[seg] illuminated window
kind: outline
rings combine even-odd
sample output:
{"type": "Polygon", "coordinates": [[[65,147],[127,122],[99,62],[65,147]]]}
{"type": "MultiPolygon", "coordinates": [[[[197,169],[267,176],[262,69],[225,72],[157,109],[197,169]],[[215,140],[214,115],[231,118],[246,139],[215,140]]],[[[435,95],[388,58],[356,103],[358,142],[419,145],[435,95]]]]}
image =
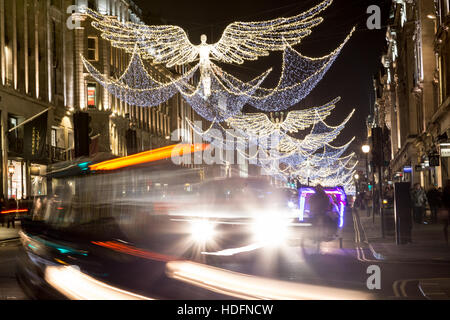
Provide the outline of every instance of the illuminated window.
{"type": "Polygon", "coordinates": [[[94,84],[88,84],[87,89],[87,102],[88,108],[96,108],[96,85],[94,84]]]}
{"type": "Polygon", "coordinates": [[[53,128],[51,130],[51,146],[53,147],[57,147],[57,129],[53,128]]]}

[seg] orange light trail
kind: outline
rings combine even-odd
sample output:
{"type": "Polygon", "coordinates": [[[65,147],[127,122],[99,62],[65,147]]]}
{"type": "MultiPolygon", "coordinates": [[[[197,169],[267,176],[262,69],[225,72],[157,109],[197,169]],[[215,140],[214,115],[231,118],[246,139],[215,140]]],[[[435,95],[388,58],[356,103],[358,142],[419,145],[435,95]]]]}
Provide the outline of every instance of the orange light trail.
{"type": "Polygon", "coordinates": [[[141,249],[113,241],[108,241],[104,242],[100,241],[91,241],[93,244],[114,250],[115,251],[135,256],[151,260],[159,261],[163,262],[174,261],[180,260],[178,258],[162,254],[141,249]]]}
{"type": "Polygon", "coordinates": [[[8,210],[2,211],[0,212],[1,214],[14,213],[28,212],[28,209],[11,209],[13,210],[8,210]]]}
{"type": "Polygon", "coordinates": [[[209,147],[209,144],[177,144],[143,152],[137,154],[119,158],[106,161],[91,165],[88,167],[92,170],[113,170],[130,166],[139,164],[146,163],[169,158],[172,156],[180,156],[185,154],[197,152],[205,150],[209,147]]]}

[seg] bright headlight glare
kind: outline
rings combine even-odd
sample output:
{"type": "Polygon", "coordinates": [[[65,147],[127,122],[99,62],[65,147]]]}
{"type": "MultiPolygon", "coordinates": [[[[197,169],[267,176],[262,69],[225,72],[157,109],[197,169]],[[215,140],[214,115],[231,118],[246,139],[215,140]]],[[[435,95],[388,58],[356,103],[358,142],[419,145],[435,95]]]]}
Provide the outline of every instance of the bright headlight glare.
{"type": "Polygon", "coordinates": [[[211,240],[214,236],[215,232],[215,228],[214,224],[208,221],[204,220],[199,220],[195,221],[191,221],[191,235],[194,240],[200,242],[205,242],[211,240]]]}
{"type": "Polygon", "coordinates": [[[288,222],[281,217],[275,216],[265,216],[256,218],[253,225],[253,231],[256,241],[265,245],[278,245],[283,243],[287,239],[288,235],[288,222]]]}

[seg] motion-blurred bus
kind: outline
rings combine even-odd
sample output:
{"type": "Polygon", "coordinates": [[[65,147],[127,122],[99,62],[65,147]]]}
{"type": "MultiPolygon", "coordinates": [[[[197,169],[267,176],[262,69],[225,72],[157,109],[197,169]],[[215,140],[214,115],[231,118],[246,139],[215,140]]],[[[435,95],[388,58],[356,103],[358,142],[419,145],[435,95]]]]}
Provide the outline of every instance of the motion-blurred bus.
{"type": "MultiPolygon", "coordinates": [[[[173,164],[171,159],[175,146],[171,146],[134,155],[102,161],[95,159],[85,159],[59,164],[47,173],[53,191],[46,197],[36,199],[31,213],[33,218],[23,221],[21,235],[23,250],[19,260],[18,277],[30,296],[68,297],[75,298],[79,295],[86,295],[92,299],[91,293],[76,285],[88,277],[101,287],[107,285],[145,296],[150,292],[157,296],[180,295],[186,289],[190,298],[203,297],[201,292],[192,292],[189,286],[174,290],[167,283],[165,265],[171,261],[185,260],[212,264],[218,261],[230,263],[238,261],[239,256],[248,254],[266,247],[280,246],[297,237],[305,224],[299,220],[298,195],[294,190],[277,189],[265,178],[205,178],[204,168],[193,168],[173,164]],[[63,273],[70,266],[70,274],[63,273]],[[165,279],[164,286],[158,284],[165,279]]],[[[193,153],[201,151],[208,146],[200,145],[188,149],[193,153]]]]}

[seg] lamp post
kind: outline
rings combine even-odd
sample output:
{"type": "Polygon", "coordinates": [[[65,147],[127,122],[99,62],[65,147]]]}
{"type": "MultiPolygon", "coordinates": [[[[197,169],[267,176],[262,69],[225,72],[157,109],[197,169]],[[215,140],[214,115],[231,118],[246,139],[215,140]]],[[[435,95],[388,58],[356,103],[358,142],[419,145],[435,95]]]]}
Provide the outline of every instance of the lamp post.
{"type": "Polygon", "coordinates": [[[12,198],[13,194],[13,182],[12,184],[13,180],[12,179],[15,172],[15,168],[13,164],[11,163],[8,167],[8,171],[10,178],[10,198],[12,198]]]}
{"type": "Polygon", "coordinates": [[[370,151],[370,146],[368,145],[363,145],[362,148],[363,153],[365,154],[366,166],[366,173],[367,181],[369,181],[368,164],[368,154],[370,151]]]}
{"type": "MultiPolygon", "coordinates": [[[[362,147],[362,151],[365,155],[366,169],[366,175],[367,187],[367,191],[369,191],[369,187],[368,186],[370,181],[369,176],[368,159],[368,155],[371,149],[370,146],[371,145],[365,144],[362,147]]],[[[372,210],[372,216],[373,214],[373,209],[372,210]]],[[[367,207],[366,210],[368,210],[367,207]]],[[[373,208],[373,206],[371,207],[373,208]]]]}
{"type": "Polygon", "coordinates": [[[358,195],[360,187],[359,184],[359,175],[360,174],[356,173],[354,175],[356,194],[358,195]]]}

